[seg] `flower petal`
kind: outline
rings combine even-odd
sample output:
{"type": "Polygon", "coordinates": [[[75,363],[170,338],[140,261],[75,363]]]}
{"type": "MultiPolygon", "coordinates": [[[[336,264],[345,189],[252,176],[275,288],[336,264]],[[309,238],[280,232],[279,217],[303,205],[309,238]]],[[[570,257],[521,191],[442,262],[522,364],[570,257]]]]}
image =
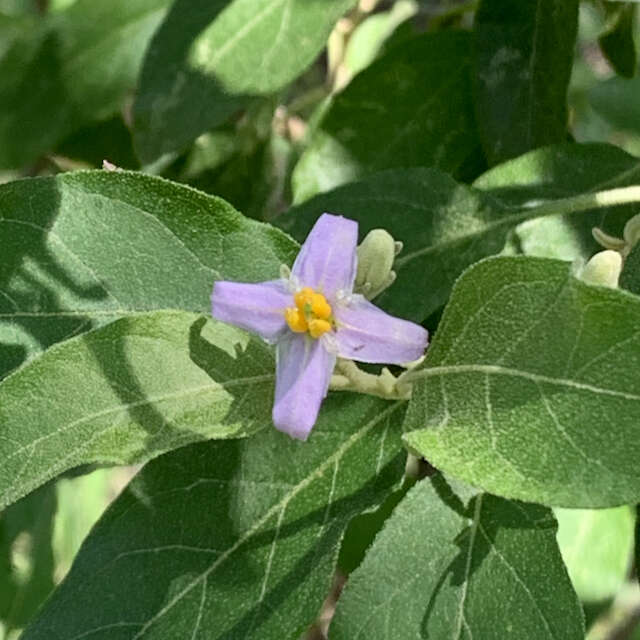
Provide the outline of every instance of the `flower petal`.
{"type": "Polygon", "coordinates": [[[335,336],[339,356],[363,362],[397,364],[413,361],[421,357],[428,343],[428,332],[422,327],[412,322],[389,315],[359,295],[353,295],[348,303],[334,308],[337,325],[335,336]]]}
{"type": "Polygon", "coordinates": [[[324,212],[318,219],[301,248],[292,268],[292,274],[304,286],[312,287],[332,299],[338,290],[344,290],[347,294],[352,291],[356,273],[356,253],[358,226],[355,221],[324,212]]]}
{"type": "Polygon", "coordinates": [[[306,440],[316,420],[322,401],[327,393],[336,358],[326,350],[320,340],[315,340],[303,335],[290,334],[278,342],[275,399],[272,416],[276,428],[295,438],[306,440]]]}
{"type": "Polygon", "coordinates": [[[258,334],[266,340],[275,342],[286,329],[284,313],[285,308],[293,305],[293,297],[285,281],[280,280],[257,283],[241,283],[226,281],[215,281],[212,296],[212,316],[217,319],[258,334]]]}

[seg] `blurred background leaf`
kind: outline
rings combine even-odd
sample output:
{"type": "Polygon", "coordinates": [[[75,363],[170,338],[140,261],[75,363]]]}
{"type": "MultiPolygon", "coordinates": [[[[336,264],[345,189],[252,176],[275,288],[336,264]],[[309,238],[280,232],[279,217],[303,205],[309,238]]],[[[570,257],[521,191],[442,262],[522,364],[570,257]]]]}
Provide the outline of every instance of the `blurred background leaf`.
{"type": "Polygon", "coordinates": [[[66,9],[47,15],[35,22],[27,23],[0,58],[0,168],[16,168],[36,161],[41,155],[52,151],[67,136],[85,125],[109,118],[124,109],[132,94],[146,45],[165,12],[170,0],[114,0],[108,3],[91,0],[78,0],[66,9]]]}
{"type": "Polygon", "coordinates": [[[571,70],[578,23],[578,0],[481,0],[477,11],[474,28],[474,106],[481,139],[491,165],[519,155],[534,148],[564,141],[567,134],[567,91],[571,70]]]}
{"type": "Polygon", "coordinates": [[[453,31],[419,36],[391,49],[359,74],[325,107],[306,150],[294,170],[293,181],[294,202],[299,203],[315,195],[382,169],[432,165],[459,176],[474,177],[485,167],[476,133],[469,76],[470,58],[470,35],[453,31]]]}
{"type": "Polygon", "coordinates": [[[202,133],[223,122],[256,96],[270,94],[283,88],[304,71],[324,48],[328,35],[336,22],[357,0],[189,0],[177,0],[152,41],[141,74],[134,110],[136,148],[141,159],[148,164],[166,153],[183,150],[202,133]]]}
{"type": "Polygon", "coordinates": [[[555,514],[558,524],[558,543],[571,580],[580,600],[587,603],[593,603],[613,598],[622,587],[626,580],[631,566],[634,541],[635,514],[629,506],[622,506],[611,509],[590,510],[556,509],[555,514]]]}

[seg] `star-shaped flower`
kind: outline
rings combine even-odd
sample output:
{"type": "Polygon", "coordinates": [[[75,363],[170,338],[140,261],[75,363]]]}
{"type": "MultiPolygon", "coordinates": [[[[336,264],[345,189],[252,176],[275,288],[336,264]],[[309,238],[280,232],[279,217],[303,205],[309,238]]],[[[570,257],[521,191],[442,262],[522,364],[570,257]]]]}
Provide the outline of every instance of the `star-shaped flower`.
{"type": "Polygon", "coordinates": [[[421,358],[427,345],[428,332],[419,325],[389,315],[353,291],[357,265],[356,253],[358,230],[357,222],[342,217],[324,213],[315,224],[296,258],[289,278],[252,284],[223,281],[215,282],[212,297],[212,315],[217,319],[258,334],[268,342],[275,343],[277,352],[275,400],[272,415],[275,426],[293,437],[306,440],[316,420],[322,401],[327,393],[337,357],[369,363],[400,364],[421,358]]]}

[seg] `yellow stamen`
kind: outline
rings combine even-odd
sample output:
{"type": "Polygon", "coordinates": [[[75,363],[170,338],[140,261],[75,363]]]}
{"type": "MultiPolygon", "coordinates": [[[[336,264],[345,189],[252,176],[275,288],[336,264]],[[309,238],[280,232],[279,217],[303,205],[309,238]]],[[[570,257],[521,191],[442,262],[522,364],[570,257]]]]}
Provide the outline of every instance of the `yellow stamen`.
{"type": "Polygon", "coordinates": [[[292,331],[300,333],[307,332],[313,338],[318,338],[333,329],[332,309],[324,295],[315,291],[310,287],[305,287],[294,294],[295,307],[285,309],[285,320],[292,331]]]}
{"type": "Polygon", "coordinates": [[[332,311],[331,307],[328,303],[324,295],[318,293],[314,293],[311,299],[311,311],[313,315],[320,319],[327,320],[331,317],[332,311]]]}
{"type": "Polygon", "coordinates": [[[294,295],[294,300],[297,307],[300,311],[305,312],[305,305],[311,304],[314,293],[313,289],[309,287],[305,287],[294,295]]]}
{"type": "Polygon", "coordinates": [[[304,314],[299,308],[287,308],[285,311],[285,320],[290,329],[297,333],[305,333],[309,328],[304,314]]]}
{"type": "Polygon", "coordinates": [[[312,338],[318,338],[324,334],[331,330],[331,323],[327,320],[318,318],[314,318],[308,322],[309,332],[312,338]]]}

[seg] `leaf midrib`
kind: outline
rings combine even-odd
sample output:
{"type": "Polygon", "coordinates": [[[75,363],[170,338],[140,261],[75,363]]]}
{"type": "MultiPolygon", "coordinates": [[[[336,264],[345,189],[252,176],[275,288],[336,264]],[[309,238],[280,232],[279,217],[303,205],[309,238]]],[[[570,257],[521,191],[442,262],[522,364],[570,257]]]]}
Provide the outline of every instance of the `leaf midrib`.
{"type": "Polygon", "coordinates": [[[640,401],[640,395],[597,386],[592,384],[564,378],[553,377],[503,366],[486,364],[461,364],[459,365],[433,366],[415,372],[409,375],[412,382],[422,378],[469,373],[476,373],[484,375],[502,375],[522,378],[538,384],[543,383],[570,388],[581,391],[586,391],[600,395],[605,395],[633,401],[640,401]]]}

